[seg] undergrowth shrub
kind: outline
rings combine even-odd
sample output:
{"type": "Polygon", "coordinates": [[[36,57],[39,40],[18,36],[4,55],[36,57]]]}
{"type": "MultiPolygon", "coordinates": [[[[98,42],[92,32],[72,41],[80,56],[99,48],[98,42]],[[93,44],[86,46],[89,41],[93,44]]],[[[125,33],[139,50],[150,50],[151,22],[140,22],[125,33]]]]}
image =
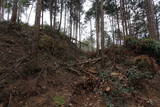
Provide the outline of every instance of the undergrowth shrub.
{"type": "Polygon", "coordinates": [[[39,47],[40,49],[44,49],[45,51],[53,53],[54,47],[54,39],[51,37],[47,35],[44,35],[40,37],[39,43],[39,47]]]}
{"type": "MultiPolygon", "coordinates": [[[[102,95],[106,103],[107,107],[114,107],[121,106],[125,106],[129,103],[127,103],[127,99],[131,98],[131,95],[136,93],[138,89],[141,89],[143,85],[143,82],[144,80],[153,78],[154,75],[153,72],[150,71],[146,69],[147,70],[141,70],[136,66],[133,64],[128,70],[127,72],[119,73],[114,73],[118,76],[114,76],[113,73],[114,72],[100,72],[98,75],[98,77],[102,80],[100,81],[108,85],[103,85],[106,87],[103,87],[102,91],[102,95]],[[109,91],[108,89],[109,86],[109,91]]],[[[142,64],[144,67],[143,63],[142,64]]]]}
{"type": "Polygon", "coordinates": [[[137,83],[139,86],[140,81],[142,81],[146,79],[150,79],[153,78],[153,73],[151,71],[147,70],[142,70],[144,71],[139,70],[137,66],[131,66],[133,67],[129,68],[127,74],[129,85],[131,85],[135,87],[136,87],[137,83]]]}
{"type": "Polygon", "coordinates": [[[107,107],[111,107],[124,106],[128,103],[126,102],[127,98],[126,95],[131,93],[135,91],[133,87],[120,87],[116,89],[111,91],[110,93],[103,93],[103,96],[107,104],[107,107]]]}
{"type": "Polygon", "coordinates": [[[152,65],[145,59],[141,58],[142,59],[138,59],[135,61],[135,65],[139,68],[137,69],[144,70],[151,70],[152,66],[151,68],[152,65]]]}
{"type": "Polygon", "coordinates": [[[40,47],[52,47],[54,43],[54,39],[51,37],[47,35],[43,35],[42,37],[41,35],[40,42],[39,43],[40,47]]]}
{"type": "Polygon", "coordinates": [[[135,49],[133,48],[139,48],[136,46],[139,46],[139,40],[135,37],[127,37],[129,38],[125,38],[124,45],[125,46],[129,48],[135,49]]]}
{"type": "Polygon", "coordinates": [[[123,62],[126,58],[126,52],[124,48],[123,47],[113,46],[111,48],[110,47],[108,51],[107,49],[107,55],[108,55],[110,60],[114,61],[114,62],[119,64],[119,63],[123,62]]]}
{"type": "Polygon", "coordinates": [[[56,107],[62,107],[64,105],[65,101],[63,97],[59,96],[55,96],[53,99],[53,100],[56,105],[56,107]]]}
{"type": "Polygon", "coordinates": [[[53,31],[52,30],[50,26],[46,24],[44,25],[43,26],[44,31],[49,32],[53,31]]]}
{"type": "Polygon", "coordinates": [[[24,69],[24,74],[27,75],[32,76],[30,75],[34,76],[32,75],[39,73],[41,71],[41,67],[40,66],[36,61],[36,59],[33,59],[31,60],[25,64],[24,69]]]}
{"type": "Polygon", "coordinates": [[[129,38],[125,38],[124,45],[124,46],[128,48],[133,49],[137,52],[143,54],[147,54],[153,56],[159,61],[160,61],[160,42],[157,41],[149,38],[146,38],[138,39],[134,37],[127,37],[129,38]]]}
{"type": "Polygon", "coordinates": [[[103,90],[102,95],[106,103],[107,107],[125,106],[127,104],[126,99],[127,99],[129,94],[133,93],[135,91],[134,88],[135,87],[130,86],[125,83],[125,80],[121,79],[123,80],[116,78],[118,77],[112,77],[111,74],[113,72],[101,72],[98,74],[99,78],[101,78],[103,82],[107,82],[109,84],[107,85],[111,87],[111,90],[109,91],[104,91],[103,90]]]}
{"type": "Polygon", "coordinates": [[[132,67],[130,66],[134,65],[133,61],[131,61],[127,58],[121,63],[125,66],[132,67]]]}

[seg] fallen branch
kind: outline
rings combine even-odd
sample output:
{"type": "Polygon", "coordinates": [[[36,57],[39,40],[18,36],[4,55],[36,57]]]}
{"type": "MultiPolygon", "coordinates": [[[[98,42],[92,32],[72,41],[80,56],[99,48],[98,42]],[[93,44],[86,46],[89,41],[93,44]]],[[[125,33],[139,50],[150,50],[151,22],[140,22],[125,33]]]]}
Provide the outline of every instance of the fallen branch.
{"type": "Polygon", "coordinates": [[[81,62],[74,64],[69,65],[69,67],[72,66],[76,66],[85,64],[89,63],[93,62],[91,63],[96,62],[102,59],[101,56],[100,58],[92,59],[90,59],[86,61],[81,62]]]}
{"type": "Polygon", "coordinates": [[[95,79],[96,79],[98,78],[94,75],[84,70],[81,70],[81,71],[95,79]]]}
{"type": "MultiPolygon", "coordinates": [[[[102,57],[98,57],[98,58],[86,60],[86,61],[81,62],[69,65],[69,67],[73,66],[77,66],[86,64],[90,63],[94,64],[98,61],[102,60],[102,57]]],[[[107,56],[103,57],[105,58],[109,57],[107,56]]]]}
{"type": "Polygon", "coordinates": [[[81,75],[80,71],[77,70],[73,68],[69,68],[69,66],[67,69],[76,73],[79,75],[81,75]]]}
{"type": "Polygon", "coordinates": [[[78,68],[81,70],[78,70],[72,67],[67,67],[67,71],[68,70],[72,71],[79,75],[81,75],[81,72],[86,74],[87,75],[88,75],[93,78],[96,79],[98,78],[93,74],[82,69],[83,68],[78,68]]]}

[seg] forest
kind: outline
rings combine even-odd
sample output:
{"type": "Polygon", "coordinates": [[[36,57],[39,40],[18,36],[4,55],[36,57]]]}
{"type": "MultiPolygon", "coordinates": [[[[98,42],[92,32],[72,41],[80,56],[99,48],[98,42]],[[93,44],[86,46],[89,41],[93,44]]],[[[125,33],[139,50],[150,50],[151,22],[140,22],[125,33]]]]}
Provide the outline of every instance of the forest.
{"type": "Polygon", "coordinates": [[[160,107],[160,0],[0,0],[0,107],[160,107]]]}

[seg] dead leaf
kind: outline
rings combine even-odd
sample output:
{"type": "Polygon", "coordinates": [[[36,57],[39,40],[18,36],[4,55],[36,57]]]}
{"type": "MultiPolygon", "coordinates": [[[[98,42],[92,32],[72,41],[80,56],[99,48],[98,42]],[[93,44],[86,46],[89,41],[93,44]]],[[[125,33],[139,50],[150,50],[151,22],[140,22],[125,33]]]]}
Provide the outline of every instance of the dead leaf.
{"type": "Polygon", "coordinates": [[[111,91],[111,87],[108,86],[105,90],[107,92],[111,91]]]}
{"type": "Polygon", "coordinates": [[[89,72],[96,74],[97,72],[97,71],[95,67],[91,67],[88,69],[88,73],[89,72]]]}
{"type": "Polygon", "coordinates": [[[112,71],[111,76],[117,76],[121,75],[121,73],[113,72],[112,71]]]}

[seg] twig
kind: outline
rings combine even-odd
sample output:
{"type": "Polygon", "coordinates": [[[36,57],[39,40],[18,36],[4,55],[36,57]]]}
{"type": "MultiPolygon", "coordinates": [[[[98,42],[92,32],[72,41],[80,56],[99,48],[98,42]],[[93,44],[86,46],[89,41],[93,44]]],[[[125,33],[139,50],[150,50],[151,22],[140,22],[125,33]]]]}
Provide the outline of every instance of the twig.
{"type": "Polygon", "coordinates": [[[98,78],[94,75],[84,70],[81,70],[81,71],[94,78],[95,79],[96,79],[98,78]]]}
{"type": "Polygon", "coordinates": [[[81,71],[75,70],[77,69],[67,67],[67,69],[76,73],[79,75],[81,75],[80,72],[81,71]]]}
{"type": "Polygon", "coordinates": [[[9,102],[8,103],[8,107],[10,107],[12,98],[12,94],[10,92],[9,102]]]}

